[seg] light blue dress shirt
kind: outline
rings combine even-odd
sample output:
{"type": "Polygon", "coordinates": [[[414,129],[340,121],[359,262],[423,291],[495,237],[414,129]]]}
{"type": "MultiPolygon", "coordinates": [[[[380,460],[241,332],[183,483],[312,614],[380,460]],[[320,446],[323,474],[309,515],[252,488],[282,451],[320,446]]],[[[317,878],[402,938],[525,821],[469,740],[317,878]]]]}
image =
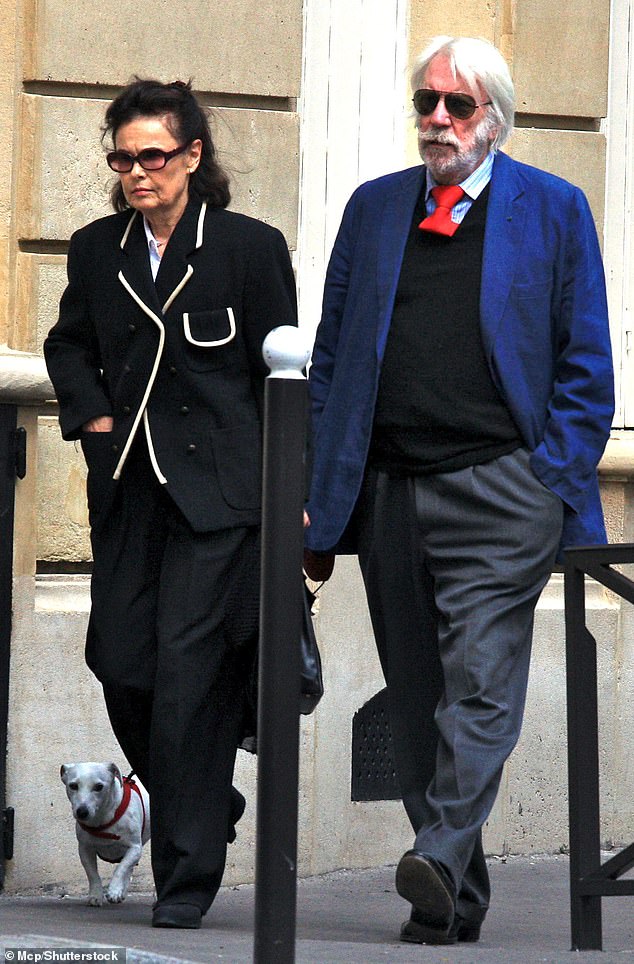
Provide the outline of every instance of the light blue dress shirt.
{"type": "MultiPolygon", "coordinates": [[[[460,224],[466,215],[472,204],[479,196],[491,179],[495,152],[491,151],[476,169],[459,185],[464,190],[465,196],[451,209],[451,217],[454,222],[460,224]]],[[[437,205],[431,193],[432,188],[438,185],[433,178],[428,167],[426,167],[426,210],[428,217],[432,214],[437,205]]]]}
{"type": "Polygon", "coordinates": [[[156,240],[153,234],[149,223],[144,216],[143,222],[148,245],[150,264],[153,278],[155,281],[160,265],[160,257],[156,240]]]}

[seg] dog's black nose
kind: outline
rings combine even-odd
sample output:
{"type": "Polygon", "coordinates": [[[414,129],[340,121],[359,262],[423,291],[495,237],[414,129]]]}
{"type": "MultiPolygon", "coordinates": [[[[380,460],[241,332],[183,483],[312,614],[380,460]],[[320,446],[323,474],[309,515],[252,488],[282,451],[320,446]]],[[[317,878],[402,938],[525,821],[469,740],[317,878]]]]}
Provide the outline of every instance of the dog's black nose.
{"type": "Polygon", "coordinates": [[[77,807],[76,815],[77,819],[82,820],[86,819],[89,814],[88,808],[84,806],[77,807]]]}

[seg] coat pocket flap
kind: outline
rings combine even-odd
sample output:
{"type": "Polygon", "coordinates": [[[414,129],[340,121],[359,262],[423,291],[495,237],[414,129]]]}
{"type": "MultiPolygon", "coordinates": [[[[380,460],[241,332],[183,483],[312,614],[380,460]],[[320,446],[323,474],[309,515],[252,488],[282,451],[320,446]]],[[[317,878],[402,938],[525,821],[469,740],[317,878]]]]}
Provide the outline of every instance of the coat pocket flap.
{"type": "Polygon", "coordinates": [[[236,327],[234,313],[231,307],[219,309],[187,313],[183,313],[183,322],[185,338],[191,344],[200,348],[209,348],[218,347],[228,343],[235,337],[236,327]]]}

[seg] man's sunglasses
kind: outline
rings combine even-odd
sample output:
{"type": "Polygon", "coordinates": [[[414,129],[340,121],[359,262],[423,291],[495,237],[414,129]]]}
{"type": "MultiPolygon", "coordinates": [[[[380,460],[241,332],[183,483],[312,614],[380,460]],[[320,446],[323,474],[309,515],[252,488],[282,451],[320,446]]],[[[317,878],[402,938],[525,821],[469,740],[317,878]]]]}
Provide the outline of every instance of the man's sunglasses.
{"type": "Polygon", "coordinates": [[[115,150],[107,154],[106,159],[110,168],[117,173],[129,173],[137,162],[145,171],[152,171],[161,170],[174,157],[182,153],[188,148],[189,144],[185,144],[171,151],[167,152],[157,148],[148,148],[143,150],[136,155],[132,155],[128,152],[115,150]]]}
{"type": "Polygon", "coordinates": [[[413,95],[413,103],[416,110],[420,115],[427,116],[433,113],[440,99],[444,97],[445,110],[453,117],[460,120],[466,120],[472,117],[476,109],[490,105],[493,102],[489,101],[479,105],[471,95],[464,93],[448,92],[429,89],[418,89],[413,95]]]}

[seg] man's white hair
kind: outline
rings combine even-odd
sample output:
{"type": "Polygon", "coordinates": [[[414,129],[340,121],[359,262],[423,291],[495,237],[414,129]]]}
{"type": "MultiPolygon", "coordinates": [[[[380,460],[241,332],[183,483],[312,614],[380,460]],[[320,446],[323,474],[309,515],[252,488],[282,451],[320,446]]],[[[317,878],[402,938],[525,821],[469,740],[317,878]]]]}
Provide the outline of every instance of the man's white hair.
{"type": "Polygon", "coordinates": [[[424,85],[425,74],[434,58],[441,55],[447,58],[454,76],[460,76],[478,100],[478,83],[492,103],[488,109],[489,117],[498,131],[491,145],[495,150],[504,144],[512,132],[514,124],[514,88],[507,63],[497,48],[489,42],[482,39],[463,37],[438,36],[432,39],[414,63],[411,75],[412,90],[415,91],[424,85]]]}

